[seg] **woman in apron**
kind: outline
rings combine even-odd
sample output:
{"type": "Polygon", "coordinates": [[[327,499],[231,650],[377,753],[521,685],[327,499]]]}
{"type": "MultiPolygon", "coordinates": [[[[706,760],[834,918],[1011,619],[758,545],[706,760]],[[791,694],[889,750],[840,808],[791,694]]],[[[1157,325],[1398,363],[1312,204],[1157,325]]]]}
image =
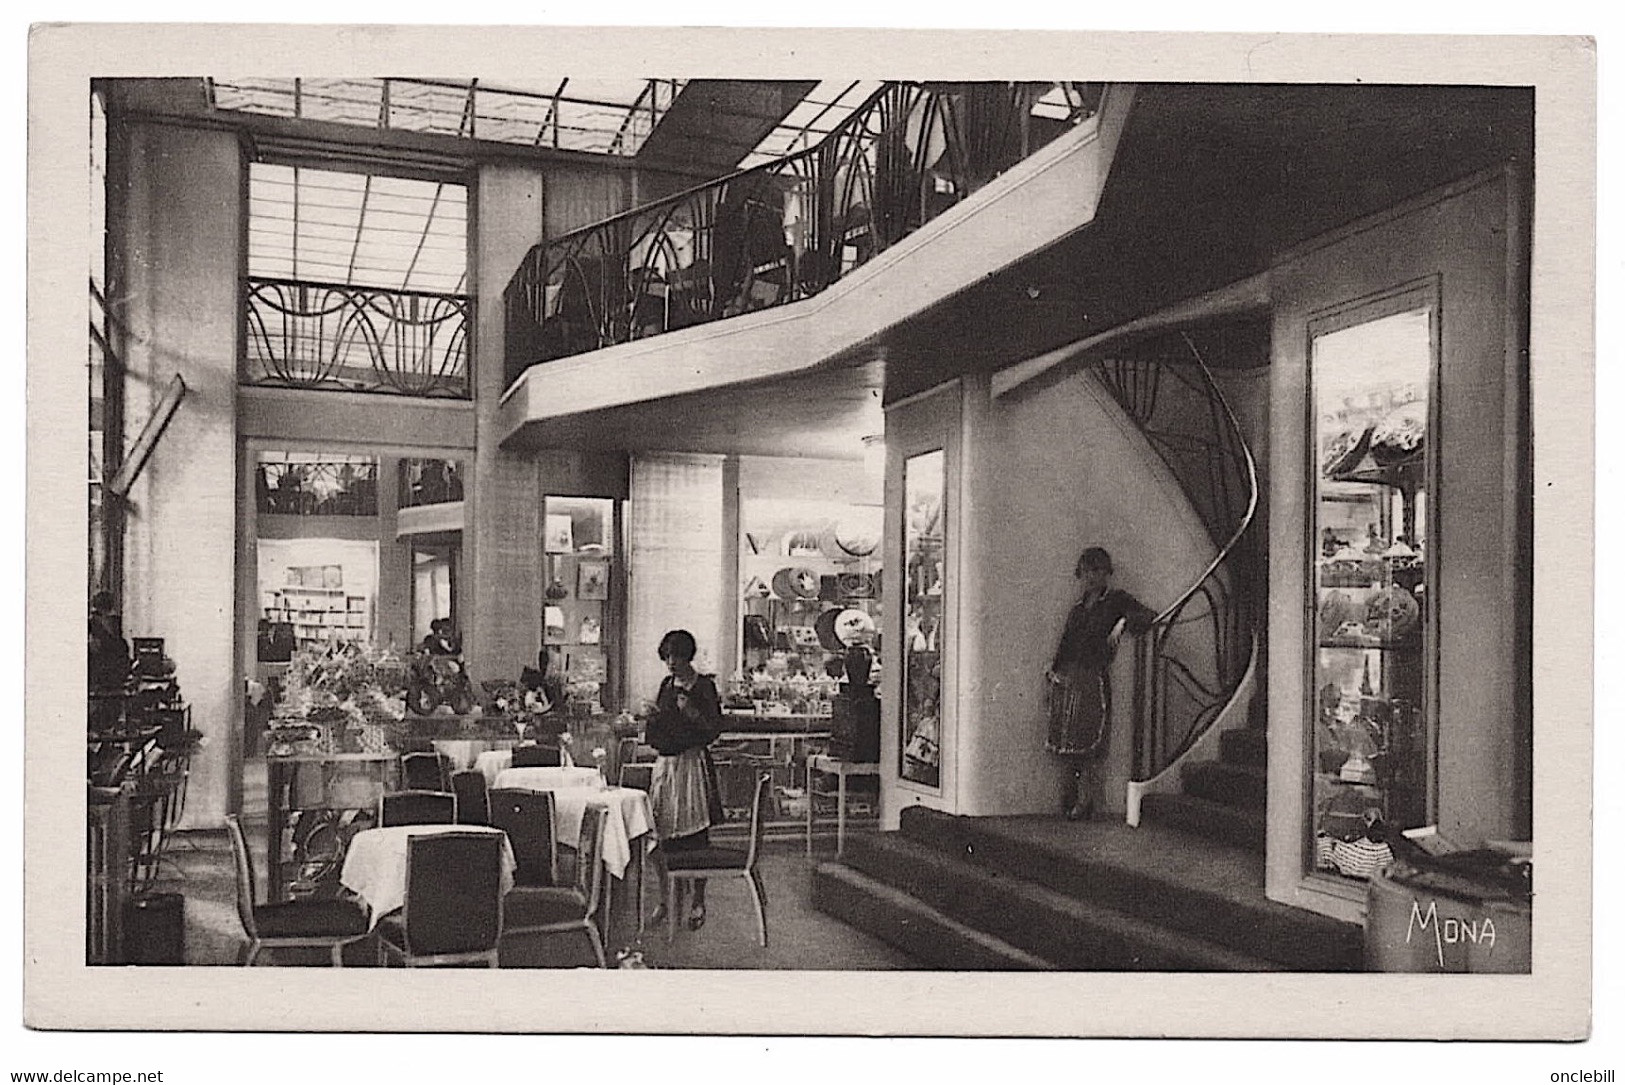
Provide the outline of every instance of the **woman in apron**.
{"type": "Polygon", "coordinates": [[[1092,546],[1081,553],[1073,573],[1081,583],[1082,593],[1068,616],[1062,636],[1046,678],[1049,716],[1046,748],[1064,760],[1068,768],[1062,807],[1068,820],[1090,819],[1100,801],[1102,784],[1100,765],[1108,747],[1111,713],[1109,669],[1121,628],[1138,633],[1147,629],[1156,615],[1128,593],[1110,586],[1114,566],[1107,550],[1092,546]]]}

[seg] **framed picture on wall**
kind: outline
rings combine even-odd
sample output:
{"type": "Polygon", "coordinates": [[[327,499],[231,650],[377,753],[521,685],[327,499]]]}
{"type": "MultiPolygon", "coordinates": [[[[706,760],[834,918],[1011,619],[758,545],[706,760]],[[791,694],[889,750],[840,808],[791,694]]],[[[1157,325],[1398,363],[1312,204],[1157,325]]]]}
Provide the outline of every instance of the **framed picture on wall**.
{"type": "Polygon", "coordinates": [[[548,514],[545,519],[544,534],[544,548],[547,553],[568,553],[574,550],[573,521],[569,514],[548,514]]]}
{"type": "Polygon", "coordinates": [[[581,560],[578,565],[577,597],[582,600],[605,600],[608,596],[608,565],[607,561],[591,560],[581,560]]]}

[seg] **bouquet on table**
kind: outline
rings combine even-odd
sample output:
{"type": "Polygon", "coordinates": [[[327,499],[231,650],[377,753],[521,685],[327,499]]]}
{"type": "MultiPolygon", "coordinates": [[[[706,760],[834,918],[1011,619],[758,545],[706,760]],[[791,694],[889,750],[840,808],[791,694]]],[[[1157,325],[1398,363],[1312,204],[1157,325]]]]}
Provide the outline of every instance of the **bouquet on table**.
{"type": "Polygon", "coordinates": [[[404,670],[395,654],[367,645],[343,643],[324,649],[305,648],[294,654],[284,678],[283,695],[279,713],[283,718],[298,717],[317,729],[315,739],[322,753],[382,752],[387,747],[387,729],[405,716],[404,670]]]}

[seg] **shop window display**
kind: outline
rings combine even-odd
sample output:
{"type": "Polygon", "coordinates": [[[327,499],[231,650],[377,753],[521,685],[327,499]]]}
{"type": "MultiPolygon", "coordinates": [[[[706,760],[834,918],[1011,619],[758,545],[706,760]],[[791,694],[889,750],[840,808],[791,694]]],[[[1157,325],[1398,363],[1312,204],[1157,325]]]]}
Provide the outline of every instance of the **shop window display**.
{"type": "Polygon", "coordinates": [[[1432,811],[1433,740],[1430,733],[1431,643],[1428,423],[1432,366],[1431,310],[1425,304],[1315,335],[1312,350],[1316,469],[1313,575],[1315,643],[1313,647],[1314,820],[1313,863],[1315,870],[1352,878],[1368,878],[1392,860],[1391,834],[1427,825],[1432,811]]]}
{"type": "MultiPolygon", "coordinates": [[[[740,502],[739,582],[741,586],[738,669],[724,688],[724,704],[728,730],[716,748],[725,809],[731,818],[747,818],[757,772],[768,771],[773,775],[773,803],[778,816],[798,821],[817,798],[809,789],[805,767],[809,756],[828,752],[854,761],[877,758],[879,713],[872,687],[879,676],[880,554],[882,507],[839,502],[745,497],[740,502]]],[[[874,803],[860,795],[852,808],[862,817],[874,803]]]]}
{"type": "Polygon", "coordinates": [[[903,665],[900,773],[902,779],[934,788],[941,786],[941,764],[942,628],[944,613],[945,526],[945,454],[939,450],[908,458],[904,470],[904,503],[905,519],[903,592],[904,642],[898,651],[903,665]]]}
{"type": "Polygon", "coordinates": [[[549,496],[544,499],[542,523],[545,575],[541,638],[555,660],[566,697],[566,712],[572,716],[599,716],[618,707],[612,688],[613,674],[619,663],[614,576],[617,524],[613,499],[549,496]]]}

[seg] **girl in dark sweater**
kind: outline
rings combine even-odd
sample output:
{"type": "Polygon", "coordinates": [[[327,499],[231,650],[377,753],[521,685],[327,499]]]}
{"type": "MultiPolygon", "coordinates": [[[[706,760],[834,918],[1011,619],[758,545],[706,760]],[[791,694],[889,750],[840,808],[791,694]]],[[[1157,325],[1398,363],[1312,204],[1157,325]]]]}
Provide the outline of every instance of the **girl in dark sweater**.
{"type": "MultiPolygon", "coordinates": [[[[684,630],[672,630],[663,637],[658,652],[670,672],[662,682],[646,725],[645,740],[659,755],[653,769],[650,796],[662,855],[709,848],[709,826],[722,822],[723,814],[715,770],[707,749],[721,731],[723,720],[719,695],[712,677],[698,673],[692,664],[698,649],[693,635],[684,630]]],[[[696,881],[687,926],[697,930],[705,920],[705,882],[696,881]]]]}
{"type": "Polygon", "coordinates": [[[1069,820],[1089,819],[1098,805],[1102,784],[1100,766],[1108,746],[1111,709],[1109,670],[1120,625],[1135,633],[1146,631],[1156,615],[1127,592],[1109,586],[1114,567],[1108,551],[1094,546],[1082,552],[1073,571],[1083,590],[1070,613],[1047,676],[1048,701],[1048,749],[1066,761],[1068,770],[1063,808],[1069,820]]]}

